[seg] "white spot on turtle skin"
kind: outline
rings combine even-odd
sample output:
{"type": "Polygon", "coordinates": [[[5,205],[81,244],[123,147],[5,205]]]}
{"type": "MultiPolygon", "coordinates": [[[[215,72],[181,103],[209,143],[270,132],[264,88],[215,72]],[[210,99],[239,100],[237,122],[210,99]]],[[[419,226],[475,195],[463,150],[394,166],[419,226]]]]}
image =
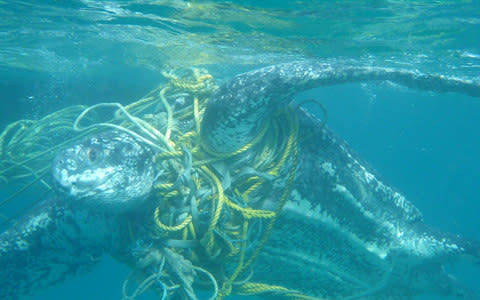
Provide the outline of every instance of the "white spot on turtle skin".
{"type": "Polygon", "coordinates": [[[366,171],[365,170],[364,174],[366,182],[369,183],[376,178],[375,177],[373,174],[372,174],[366,171]]]}
{"type": "Polygon", "coordinates": [[[77,168],[77,164],[75,160],[71,159],[67,159],[66,161],[66,165],[69,170],[71,171],[75,171],[77,168]]]}
{"type": "Polygon", "coordinates": [[[17,248],[20,250],[24,250],[28,249],[29,244],[24,240],[22,239],[20,239],[16,241],[17,248]]]}
{"type": "Polygon", "coordinates": [[[334,176],[335,175],[335,171],[333,167],[332,163],[328,162],[325,162],[321,164],[322,168],[325,172],[331,176],[334,176]]]}
{"type": "Polygon", "coordinates": [[[49,219],[49,217],[48,213],[44,212],[34,217],[29,219],[24,228],[25,228],[25,231],[32,232],[36,231],[38,227],[39,228],[46,227],[46,225],[49,219]]]}
{"type": "Polygon", "coordinates": [[[399,224],[397,222],[396,229],[396,236],[397,238],[401,238],[403,237],[404,233],[400,228],[399,224]]]}
{"type": "Polygon", "coordinates": [[[370,243],[371,244],[366,243],[366,249],[370,252],[376,254],[380,259],[384,259],[387,257],[388,253],[385,249],[381,248],[374,244],[370,243]]]}

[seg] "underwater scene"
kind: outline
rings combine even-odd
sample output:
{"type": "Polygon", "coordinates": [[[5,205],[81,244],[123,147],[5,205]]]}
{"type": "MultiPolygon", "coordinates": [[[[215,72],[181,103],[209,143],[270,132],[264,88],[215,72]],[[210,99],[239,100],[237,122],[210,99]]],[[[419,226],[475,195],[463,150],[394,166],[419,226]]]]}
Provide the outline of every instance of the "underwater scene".
{"type": "Polygon", "coordinates": [[[0,299],[50,300],[105,299],[139,300],[168,299],[289,299],[293,300],[340,299],[480,299],[480,205],[478,200],[480,165],[480,1],[366,1],[212,1],[148,0],[116,1],[83,0],[41,1],[0,1],[0,299]]]}

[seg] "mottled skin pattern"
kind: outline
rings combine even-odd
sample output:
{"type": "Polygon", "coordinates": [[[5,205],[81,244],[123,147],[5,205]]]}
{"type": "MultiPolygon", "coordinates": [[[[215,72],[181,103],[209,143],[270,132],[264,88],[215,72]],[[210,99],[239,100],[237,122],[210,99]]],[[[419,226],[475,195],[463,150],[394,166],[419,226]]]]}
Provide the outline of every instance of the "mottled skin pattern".
{"type": "MultiPolygon", "coordinates": [[[[439,233],[423,224],[418,210],[400,194],[379,179],[373,170],[356,156],[347,144],[327,129],[318,131],[319,122],[298,108],[301,133],[313,133],[308,139],[299,140],[299,158],[293,192],[283,211],[269,240],[254,267],[254,280],[272,284],[280,284],[309,294],[341,299],[371,299],[402,298],[426,292],[432,292],[463,297],[470,296],[442,271],[442,264],[462,258],[479,261],[479,246],[455,236],[439,233]]],[[[61,281],[65,278],[91,269],[104,252],[124,260],[133,245],[125,225],[129,222],[136,236],[141,236],[151,224],[152,209],[148,196],[152,185],[147,184],[143,192],[132,197],[132,201],[142,205],[125,205],[126,197],[117,203],[106,190],[120,181],[101,180],[97,185],[86,178],[80,185],[87,201],[75,201],[83,199],[78,193],[42,203],[0,236],[0,299],[13,299],[61,281]],[[88,183],[96,193],[89,194],[88,183]]],[[[300,62],[273,66],[240,75],[223,85],[210,101],[202,125],[203,138],[211,148],[221,152],[234,150],[252,139],[268,115],[280,107],[286,105],[294,94],[312,87],[364,80],[389,80],[412,88],[442,92],[458,92],[480,97],[480,84],[473,82],[400,70],[307,62],[300,62]]],[[[146,146],[136,145],[143,151],[136,161],[132,155],[128,171],[119,167],[118,172],[130,171],[132,185],[145,176],[151,179],[152,173],[134,174],[153,162],[145,160],[146,146]]],[[[78,154],[88,157],[89,151],[66,151],[57,158],[56,163],[66,164],[65,156],[71,159],[78,154]]],[[[108,156],[115,152],[115,148],[106,153],[104,163],[116,162],[124,166],[127,160],[110,160],[108,156]]],[[[124,137],[115,139],[116,133],[104,133],[101,138],[113,137],[119,148],[124,137]]],[[[63,190],[72,191],[71,186],[62,183],[62,175],[54,175],[63,190]]],[[[95,173],[95,164],[86,164],[87,174],[95,173]]],[[[98,137],[94,136],[83,145],[88,149],[98,137]]],[[[267,205],[279,198],[274,193],[267,205]]]]}
{"type": "MultiPolygon", "coordinates": [[[[132,242],[128,233],[126,221],[150,220],[151,210],[148,200],[155,176],[152,150],[137,141],[128,134],[116,131],[110,131],[89,137],[58,154],[54,162],[52,171],[59,193],[59,197],[39,203],[35,208],[0,235],[0,299],[16,299],[22,295],[32,294],[37,290],[61,282],[69,277],[92,269],[105,252],[128,261],[128,253],[132,242]]],[[[135,233],[141,232],[145,227],[150,225],[148,221],[138,221],[139,225],[133,229],[135,233]]]]}
{"type": "Polygon", "coordinates": [[[40,204],[20,220],[11,228],[2,234],[0,238],[0,283],[1,281],[0,292],[1,299],[17,299],[18,296],[27,294],[62,281],[71,276],[83,273],[90,270],[95,266],[103,252],[110,250],[118,245],[118,232],[111,232],[112,226],[117,226],[118,220],[105,212],[95,212],[94,210],[70,206],[65,201],[57,199],[51,199],[40,204]]]}
{"type": "MultiPolygon", "coordinates": [[[[331,299],[395,299],[413,296],[427,292],[468,298],[475,297],[443,271],[443,264],[456,260],[466,259],[480,264],[480,244],[456,236],[438,232],[422,223],[422,216],[418,209],[403,196],[378,177],[372,168],[358,157],[343,140],[326,128],[318,132],[321,123],[299,108],[300,137],[313,133],[309,138],[299,142],[299,159],[293,192],[283,211],[267,244],[256,263],[254,280],[285,286],[314,295],[331,299]]],[[[234,151],[249,141],[258,133],[263,121],[274,111],[289,102],[296,93],[314,87],[360,81],[386,80],[415,89],[442,92],[457,92],[480,98],[480,83],[411,71],[365,66],[352,66],[336,63],[298,62],[272,66],[239,75],[221,87],[209,104],[202,125],[202,137],[211,147],[220,152],[234,151]]]]}
{"type": "MultiPolygon", "coordinates": [[[[480,263],[480,244],[462,239],[457,236],[439,232],[423,224],[420,212],[398,192],[380,179],[369,166],[358,157],[343,140],[329,130],[325,129],[299,143],[299,162],[294,189],[269,240],[256,263],[254,280],[281,285],[330,299],[400,299],[428,292],[438,294],[474,299],[473,294],[456,282],[454,278],[443,271],[443,264],[463,259],[480,263]]],[[[312,132],[321,124],[304,112],[299,112],[302,117],[300,131],[304,133],[312,132]]]]}

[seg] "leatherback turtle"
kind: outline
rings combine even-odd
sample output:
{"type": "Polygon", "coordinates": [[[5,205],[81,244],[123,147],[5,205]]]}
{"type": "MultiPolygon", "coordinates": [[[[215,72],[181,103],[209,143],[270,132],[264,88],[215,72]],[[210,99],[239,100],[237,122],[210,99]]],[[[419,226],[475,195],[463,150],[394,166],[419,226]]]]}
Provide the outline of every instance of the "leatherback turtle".
{"type": "MultiPolygon", "coordinates": [[[[308,138],[298,140],[298,159],[292,191],[266,243],[254,264],[252,281],[278,285],[312,296],[334,299],[402,299],[426,292],[467,298],[474,296],[459,285],[454,278],[442,269],[445,263],[462,259],[480,263],[480,244],[438,231],[424,224],[419,210],[401,194],[378,177],[373,169],[357,156],[344,141],[322,125],[320,121],[299,107],[294,111],[299,121],[299,131],[308,134],[308,138]]],[[[53,167],[53,174],[59,193],[57,197],[40,203],[0,236],[0,298],[15,299],[60,282],[66,278],[93,269],[104,252],[125,261],[135,244],[131,236],[147,235],[153,222],[151,192],[164,170],[155,169],[154,149],[125,132],[107,131],[90,137],[58,154],[53,167]]],[[[259,134],[264,120],[278,109],[287,105],[295,94],[316,87],[351,82],[387,80],[415,89],[439,92],[455,92],[480,97],[480,83],[471,81],[404,70],[305,61],[271,66],[239,75],[222,85],[210,100],[201,124],[202,139],[212,151],[223,152],[233,151],[246,144],[259,134]]],[[[274,188],[271,195],[256,208],[271,209],[278,200],[278,193],[274,188]]]]}

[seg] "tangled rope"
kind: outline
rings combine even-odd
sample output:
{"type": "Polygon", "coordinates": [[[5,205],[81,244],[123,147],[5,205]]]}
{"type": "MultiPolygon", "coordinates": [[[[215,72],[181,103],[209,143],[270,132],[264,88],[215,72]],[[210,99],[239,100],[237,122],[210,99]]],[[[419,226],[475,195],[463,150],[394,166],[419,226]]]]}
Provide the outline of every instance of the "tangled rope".
{"type": "MultiPolygon", "coordinates": [[[[197,299],[193,288],[193,284],[212,289],[214,294],[209,299],[223,299],[232,293],[246,295],[263,294],[268,293],[292,299],[314,299],[299,292],[278,286],[251,282],[253,263],[268,239],[278,217],[291,192],[297,164],[298,121],[294,112],[286,109],[274,114],[251,141],[242,147],[230,153],[216,153],[201,141],[200,132],[202,118],[208,99],[216,89],[211,74],[194,68],[185,77],[172,73],[163,73],[168,81],[135,102],[126,106],[116,103],[102,103],[87,107],[72,107],[52,114],[39,121],[22,120],[11,125],[0,135],[1,172],[0,179],[33,177],[33,183],[41,181],[48,169],[54,151],[85,135],[106,128],[113,128],[130,134],[156,151],[155,162],[163,172],[159,174],[154,190],[156,198],[151,217],[154,225],[149,237],[152,241],[146,246],[140,243],[134,231],[129,232],[133,243],[138,246],[130,252],[134,270],[124,283],[123,290],[124,300],[133,300],[149,289],[157,290],[162,300],[174,294],[184,299],[197,299]],[[275,210],[261,209],[267,195],[278,195],[275,210]],[[136,280],[136,288],[129,294],[132,279],[136,280]],[[197,274],[203,274],[208,280],[204,284],[197,274]],[[67,136],[66,142],[58,142],[67,136]],[[49,139],[58,134],[58,139],[49,139]],[[281,190],[274,186],[284,186],[281,190]]],[[[45,187],[51,188],[49,183],[44,182],[45,187]]]]}

